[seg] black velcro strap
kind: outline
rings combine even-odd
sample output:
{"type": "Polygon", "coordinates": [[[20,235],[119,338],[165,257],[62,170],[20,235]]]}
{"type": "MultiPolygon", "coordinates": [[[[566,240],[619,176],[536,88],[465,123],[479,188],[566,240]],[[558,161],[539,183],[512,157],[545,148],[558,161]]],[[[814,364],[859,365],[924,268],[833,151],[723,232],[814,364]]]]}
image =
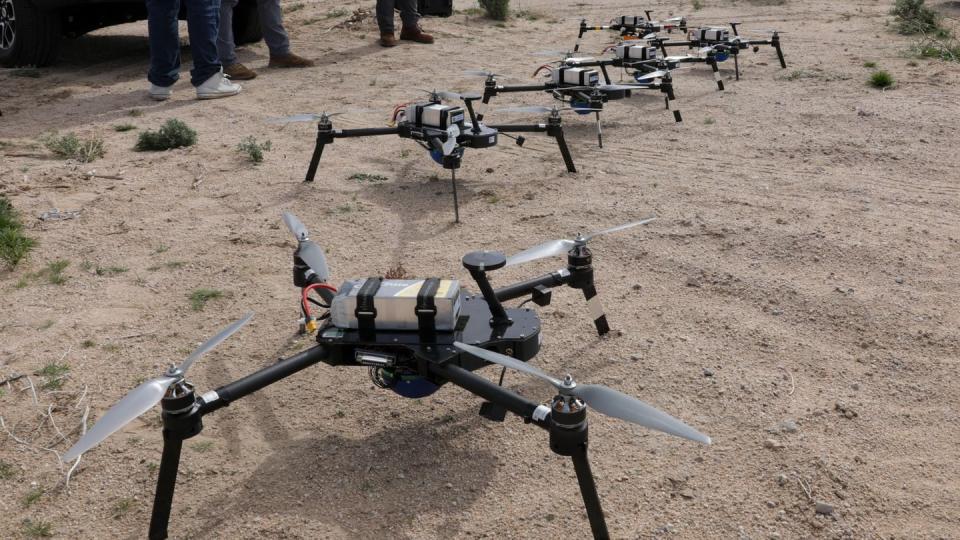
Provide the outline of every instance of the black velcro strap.
{"type": "Polygon", "coordinates": [[[420,336],[422,341],[431,341],[435,338],[436,328],[435,322],[437,310],[435,302],[435,298],[441,281],[437,278],[429,278],[424,281],[418,293],[415,313],[418,319],[418,325],[420,336]]]}
{"type": "Polygon", "coordinates": [[[361,338],[366,340],[373,339],[373,335],[375,331],[375,321],[377,314],[374,298],[382,283],[383,278],[377,277],[367,279],[358,292],[356,302],[355,315],[358,321],[358,327],[361,338]]]}

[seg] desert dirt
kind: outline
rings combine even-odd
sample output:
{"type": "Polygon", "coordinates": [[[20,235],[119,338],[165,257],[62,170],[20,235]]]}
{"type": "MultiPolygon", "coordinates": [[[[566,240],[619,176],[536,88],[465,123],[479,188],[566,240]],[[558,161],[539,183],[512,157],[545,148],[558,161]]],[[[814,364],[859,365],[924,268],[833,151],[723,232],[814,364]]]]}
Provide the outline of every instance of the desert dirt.
{"type": "MultiPolygon", "coordinates": [[[[702,446],[593,414],[590,457],[613,538],[960,538],[960,379],[956,374],[960,352],[960,182],[958,65],[909,58],[910,40],[889,29],[888,1],[704,2],[701,11],[677,2],[560,2],[524,0],[519,7],[539,15],[498,24],[465,12],[423,22],[438,43],[381,49],[371,20],[354,30],[330,28],[361,3],[310,1],[285,16],[296,51],[319,61],[308,70],[268,70],[264,43],[243,48],[240,60],[261,73],[235,99],[196,102],[185,71],[171,101],[157,104],[146,97],[146,23],[108,28],[66,43],[61,62],[32,78],[0,74],[0,189],[25,216],[38,247],[17,269],[0,274],[0,380],[26,374],[0,389],[0,460],[11,466],[0,482],[0,536],[16,538],[44,521],[62,538],[145,537],[161,445],[157,408],[82,457],[67,490],[57,457],[76,439],[85,408],[91,421],[142,380],[155,376],[247,309],[257,311],[253,322],[196,365],[190,376],[202,393],[310,346],[310,339],[296,336],[297,294],[289,278],[293,240],[279,219],[283,209],[296,212],[327,251],[335,281],[383,273],[401,263],[409,275],[469,278],[459,259],[475,248],[514,252],[544,241],[657,215],[652,224],[593,241],[597,286],[614,332],[599,340],[579,291],[561,287],[543,315],[543,349],[532,363],[550,372],[608,385],[647,400],[713,437],[713,446],[702,446]],[[270,125],[268,117],[326,110],[375,109],[336,117],[336,127],[383,126],[394,104],[419,98],[416,88],[481,91],[482,80],[463,77],[462,69],[487,68],[526,84],[543,58],[530,53],[573,46],[578,15],[600,22],[639,8],[690,16],[691,23],[742,20],[744,29],[783,29],[788,70],[781,70],[770,47],[744,56],[742,81],[733,81],[732,62],[722,65],[728,91],[718,93],[704,65],[676,73],[677,105],[686,121],[676,126],[658,96],[611,103],[604,112],[605,148],[598,148],[590,118],[566,117],[565,127],[579,173],[567,174],[552,139],[530,134],[523,149],[504,138],[494,150],[467,151],[459,177],[462,224],[453,226],[449,177],[413,142],[392,137],[340,140],[326,150],[315,185],[301,183],[312,148],[314,124],[270,125]],[[51,129],[105,139],[106,157],[88,164],[57,160],[35,142],[51,129]],[[158,153],[132,151],[136,135],[171,118],[181,118],[200,133],[195,147],[158,153]],[[235,146],[247,135],[274,143],[259,166],[245,161],[235,146]],[[897,84],[884,92],[867,86],[869,61],[894,74],[897,84]],[[55,362],[70,366],[60,389],[45,388],[41,368],[55,362]],[[62,286],[35,275],[55,259],[69,261],[62,286]],[[52,208],[83,211],[77,219],[40,222],[36,216],[52,208]],[[193,311],[188,295],[201,287],[224,293],[193,311]],[[356,173],[385,176],[384,182],[350,179],[356,173]],[[829,516],[816,513],[817,502],[834,507],[829,516]],[[112,126],[126,122],[138,129],[117,133],[112,126]]],[[[333,368],[320,364],[205,418],[203,434],[185,443],[171,527],[176,538],[585,538],[590,534],[571,463],[549,452],[546,434],[511,415],[500,425],[477,416],[481,400],[451,385],[420,401],[373,388],[365,369],[333,368]]],[[[562,267],[561,258],[496,271],[492,280],[501,285],[562,267]]],[[[504,384],[536,401],[551,398],[549,388],[511,371],[504,384]]],[[[499,97],[495,104],[552,104],[545,94],[499,97]]],[[[539,117],[490,113],[489,122],[538,121],[539,117]]],[[[610,36],[586,36],[584,50],[597,54],[610,36]]]]}

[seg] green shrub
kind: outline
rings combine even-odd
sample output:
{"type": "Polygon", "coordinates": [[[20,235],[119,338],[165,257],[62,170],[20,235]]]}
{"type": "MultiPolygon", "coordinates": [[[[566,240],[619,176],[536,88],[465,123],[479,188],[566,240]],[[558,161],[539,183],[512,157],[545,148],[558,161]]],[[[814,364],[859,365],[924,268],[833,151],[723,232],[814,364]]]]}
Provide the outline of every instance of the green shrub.
{"type": "Polygon", "coordinates": [[[15,267],[35,245],[35,241],[22,233],[22,223],[19,216],[7,198],[0,194],[0,258],[11,268],[15,267]]]}
{"type": "Polygon", "coordinates": [[[79,139],[73,132],[62,136],[54,133],[43,136],[42,141],[46,148],[59,157],[66,159],[72,158],[84,163],[88,163],[104,156],[105,152],[102,139],[98,137],[87,139],[79,139]]]}
{"type": "Polygon", "coordinates": [[[478,0],[480,7],[484,9],[488,18],[501,21],[506,20],[509,14],[509,0],[478,0]]]}
{"type": "Polygon", "coordinates": [[[896,0],[891,12],[897,19],[896,24],[898,31],[902,34],[932,33],[940,30],[940,16],[934,11],[925,5],[925,0],[896,0]]]}
{"type": "Polygon", "coordinates": [[[197,133],[183,122],[177,119],[168,119],[158,131],[149,130],[140,133],[135,148],[138,151],[161,151],[175,148],[191,146],[195,144],[197,140],[197,133]]]}
{"type": "Polygon", "coordinates": [[[874,87],[882,89],[890,87],[895,83],[893,76],[885,70],[881,70],[873,73],[869,80],[869,84],[874,87]]]}
{"type": "Polygon", "coordinates": [[[246,155],[249,160],[254,163],[259,163],[263,161],[264,156],[263,152],[272,150],[272,145],[271,141],[267,140],[262,143],[258,142],[253,135],[243,138],[237,147],[237,150],[246,155]]]}

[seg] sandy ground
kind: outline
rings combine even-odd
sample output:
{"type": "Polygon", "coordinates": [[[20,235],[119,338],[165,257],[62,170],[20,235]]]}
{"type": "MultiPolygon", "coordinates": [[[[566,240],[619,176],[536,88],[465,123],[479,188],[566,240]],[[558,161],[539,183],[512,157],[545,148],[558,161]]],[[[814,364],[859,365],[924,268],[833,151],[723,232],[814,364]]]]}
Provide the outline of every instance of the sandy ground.
{"type": "MultiPolygon", "coordinates": [[[[38,388],[36,403],[24,378],[2,388],[0,458],[13,469],[0,483],[0,537],[24,535],[24,520],[49,523],[55,535],[68,538],[144,537],[161,446],[156,409],[84,457],[66,491],[56,455],[74,440],[86,405],[92,420],[141,380],[155,375],[246,309],[258,312],[254,322],[195,367],[192,378],[200,389],[211,389],[310,345],[296,336],[297,292],[290,283],[291,241],[279,218],[285,208],[299,214],[327,250],[336,281],[383,272],[401,262],[410,274],[470,278],[458,262],[466,251],[484,248],[514,252],[536,243],[656,214],[659,222],[593,243],[598,287],[616,333],[599,340],[577,291],[560,288],[543,314],[545,343],[535,365],[613,386],[657,405],[713,436],[714,446],[704,447],[592,415],[591,458],[611,532],[615,538],[960,537],[960,420],[958,414],[960,191],[958,65],[907,58],[908,40],[889,31],[886,1],[789,0],[781,5],[706,0],[700,12],[678,2],[649,2],[658,14],[687,13],[695,23],[740,18],[745,28],[783,28],[789,70],[780,70],[771,48],[747,55],[740,83],[726,63],[727,93],[719,94],[703,66],[677,74],[677,102],[687,121],[677,126],[654,97],[615,103],[605,112],[607,148],[598,149],[588,120],[571,117],[566,124],[579,174],[567,174],[551,140],[531,135],[526,146],[468,152],[460,172],[463,225],[453,226],[447,175],[412,142],[393,138],[339,141],[325,153],[316,185],[301,184],[312,144],[313,125],[271,126],[267,117],[328,109],[373,108],[378,112],[338,117],[338,127],[383,126],[393,105],[417,97],[414,87],[480,91],[481,81],[460,76],[463,68],[489,68],[527,82],[541,59],[530,52],[572,46],[579,14],[603,21],[638,7],[613,0],[578,3],[524,0],[521,6],[542,16],[501,25],[463,14],[425,22],[438,44],[378,48],[372,22],[358,31],[334,30],[326,14],[345,3],[322,0],[287,15],[296,51],[319,60],[319,68],[302,71],[270,70],[263,43],[243,49],[240,59],[262,73],[235,99],[198,103],[184,78],[170,103],[153,103],[145,97],[145,24],[108,28],[70,43],[60,64],[31,79],[0,74],[1,189],[28,217],[39,246],[16,271],[0,274],[0,377],[27,374],[38,388]],[[108,155],[90,165],[56,160],[31,143],[50,129],[104,137],[108,155]],[[197,146],[163,153],[135,153],[136,134],[176,116],[200,132],[197,146]],[[274,142],[262,165],[246,163],[234,147],[248,134],[274,142]],[[38,369],[58,360],[71,368],[61,390],[42,389],[38,369]],[[868,60],[893,73],[899,82],[887,92],[867,87],[868,60]],[[64,286],[30,276],[57,258],[70,261],[64,286]],[[226,295],[193,312],[186,296],[196,288],[220,288],[226,295]],[[77,220],[40,223],[33,217],[52,208],[83,211],[77,220]],[[383,174],[387,181],[367,184],[349,178],[354,173],[383,174]],[[816,515],[815,502],[833,505],[832,516],[816,515]],[[139,128],[122,134],[111,127],[123,122],[139,128]],[[99,276],[96,267],[128,270],[99,276]]],[[[206,418],[204,432],[185,446],[171,532],[176,537],[273,538],[582,538],[590,535],[571,466],[548,450],[546,435],[513,417],[498,425],[477,417],[480,400],[452,386],[418,402],[373,389],[364,370],[318,366],[206,418]]],[[[558,259],[497,272],[499,285],[560,267],[558,259]]],[[[512,372],[505,383],[533,399],[547,400],[548,389],[512,372]]],[[[542,94],[498,102],[550,104],[542,94]]],[[[601,35],[586,38],[588,52],[602,48],[601,35]]]]}

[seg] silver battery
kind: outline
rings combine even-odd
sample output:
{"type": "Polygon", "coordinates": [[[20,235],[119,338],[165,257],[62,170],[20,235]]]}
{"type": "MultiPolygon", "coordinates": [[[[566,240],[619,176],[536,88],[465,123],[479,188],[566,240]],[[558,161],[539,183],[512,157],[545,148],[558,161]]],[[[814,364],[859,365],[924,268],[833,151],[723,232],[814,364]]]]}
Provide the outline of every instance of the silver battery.
{"type": "MultiPolygon", "coordinates": [[[[374,305],[376,312],[375,327],[379,330],[416,330],[420,327],[416,311],[418,294],[425,280],[406,280],[384,279],[374,298],[374,305]]],[[[435,316],[435,328],[440,331],[450,331],[455,328],[459,317],[461,306],[460,283],[456,280],[440,280],[434,302],[437,312],[435,316]]],[[[358,329],[358,323],[355,313],[358,294],[366,279],[345,281],[333,299],[330,310],[333,326],[345,329],[358,329]]]]}
{"type": "Polygon", "coordinates": [[[715,42],[728,41],[730,36],[729,30],[722,28],[713,28],[708,27],[704,28],[699,28],[693,31],[693,34],[696,39],[700,41],[715,42]]]}
{"type": "Polygon", "coordinates": [[[574,67],[562,66],[551,70],[551,79],[554,84],[566,84],[578,86],[593,86],[599,84],[599,72],[593,69],[581,67],[574,67]]]}
{"type": "Polygon", "coordinates": [[[615,50],[616,56],[621,59],[642,60],[652,60],[658,58],[658,48],[640,45],[621,44],[615,50]]]}
{"type": "Polygon", "coordinates": [[[614,20],[620,25],[623,26],[627,26],[631,27],[640,26],[646,23],[647,19],[642,16],[621,16],[614,20]]]}

